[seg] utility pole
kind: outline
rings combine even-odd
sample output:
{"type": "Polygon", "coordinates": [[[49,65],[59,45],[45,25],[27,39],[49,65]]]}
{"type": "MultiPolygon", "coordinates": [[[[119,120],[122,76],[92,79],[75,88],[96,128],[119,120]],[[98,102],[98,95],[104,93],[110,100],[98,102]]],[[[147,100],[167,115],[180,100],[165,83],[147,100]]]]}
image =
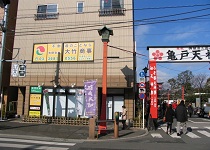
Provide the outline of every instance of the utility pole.
{"type": "MultiPolygon", "coordinates": [[[[1,26],[2,30],[2,40],[0,50],[0,94],[1,92],[0,96],[0,100],[1,112],[1,116],[0,120],[2,120],[2,113],[3,113],[2,109],[3,93],[2,81],[3,67],[3,61],[2,61],[4,58],[5,47],[6,39],[6,35],[7,25],[8,17],[9,5],[6,5],[10,3],[4,3],[6,1],[1,2],[3,1],[0,1],[1,5],[3,3],[4,5],[4,13],[3,22],[3,26],[1,26]]],[[[1,6],[2,8],[2,5],[1,6]]]]}

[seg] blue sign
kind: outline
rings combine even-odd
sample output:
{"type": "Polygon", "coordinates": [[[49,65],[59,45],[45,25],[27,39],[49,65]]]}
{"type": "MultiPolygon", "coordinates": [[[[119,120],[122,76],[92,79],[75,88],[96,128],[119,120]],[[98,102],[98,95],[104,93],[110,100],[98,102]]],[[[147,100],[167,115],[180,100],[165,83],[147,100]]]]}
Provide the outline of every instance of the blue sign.
{"type": "Polygon", "coordinates": [[[139,75],[141,77],[145,77],[145,73],[144,72],[140,72],[139,75]]]}
{"type": "Polygon", "coordinates": [[[144,93],[140,93],[139,96],[140,99],[145,99],[145,94],[144,93]]]}

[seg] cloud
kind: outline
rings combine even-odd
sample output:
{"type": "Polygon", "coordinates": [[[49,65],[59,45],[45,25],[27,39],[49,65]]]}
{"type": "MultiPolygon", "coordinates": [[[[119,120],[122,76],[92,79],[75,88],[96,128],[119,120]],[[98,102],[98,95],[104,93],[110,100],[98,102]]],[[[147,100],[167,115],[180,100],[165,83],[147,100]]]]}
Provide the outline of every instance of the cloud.
{"type": "Polygon", "coordinates": [[[150,29],[150,27],[146,25],[142,26],[138,26],[135,30],[135,32],[137,44],[140,43],[141,43],[142,46],[142,42],[143,44],[145,42],[145,38],[144,34],[149,33],[150,29]]]}
{"type": "Polygon", "coordinates": [[[171,42],[171,40],[175,41],[179,40],[190,39],[198,36],[199,32],[204,31],[205,29],[205,25],[200,26],[202,25],[196,23],[196,24],[184,26],[178,26],[168,31],[170,33],[176,33],[174,34],[170,34],[170,35],[165,37],[166,42],[167,41],[170,40],[171,42]]]}

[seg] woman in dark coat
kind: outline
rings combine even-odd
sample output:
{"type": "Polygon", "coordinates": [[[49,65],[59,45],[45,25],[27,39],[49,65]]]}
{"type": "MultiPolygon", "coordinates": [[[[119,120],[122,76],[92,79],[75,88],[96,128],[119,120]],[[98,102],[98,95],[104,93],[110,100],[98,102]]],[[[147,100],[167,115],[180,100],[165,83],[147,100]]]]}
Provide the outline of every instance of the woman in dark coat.
{"type": "Polygon", "coordinates": [[[172,106],[170,103],[166,110],[165,115],[165,120],[167,123],[167,129],[166,133],[168,134],[168,128],[170,132],[171,135],[173,133],[171,132],[172,130],[173,117],[175,114],[173,108],[172,110],[172,106]]]}

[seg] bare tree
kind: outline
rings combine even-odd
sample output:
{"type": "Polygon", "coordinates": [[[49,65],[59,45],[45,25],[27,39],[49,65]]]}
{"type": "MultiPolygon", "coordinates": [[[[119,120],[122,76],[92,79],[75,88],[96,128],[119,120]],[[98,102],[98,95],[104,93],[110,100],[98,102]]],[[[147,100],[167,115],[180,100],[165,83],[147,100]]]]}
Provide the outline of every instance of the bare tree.
{"type": "Polygon", "coordinates": [[[195,76],[194,75],[193,82],[194,83],[192,83],[194,87],[195,88],[199,90],[199,92],[202,92],[204,87],[205,87],[205,84],[208,77],[206,74],[200,74],[195,76]]]}

